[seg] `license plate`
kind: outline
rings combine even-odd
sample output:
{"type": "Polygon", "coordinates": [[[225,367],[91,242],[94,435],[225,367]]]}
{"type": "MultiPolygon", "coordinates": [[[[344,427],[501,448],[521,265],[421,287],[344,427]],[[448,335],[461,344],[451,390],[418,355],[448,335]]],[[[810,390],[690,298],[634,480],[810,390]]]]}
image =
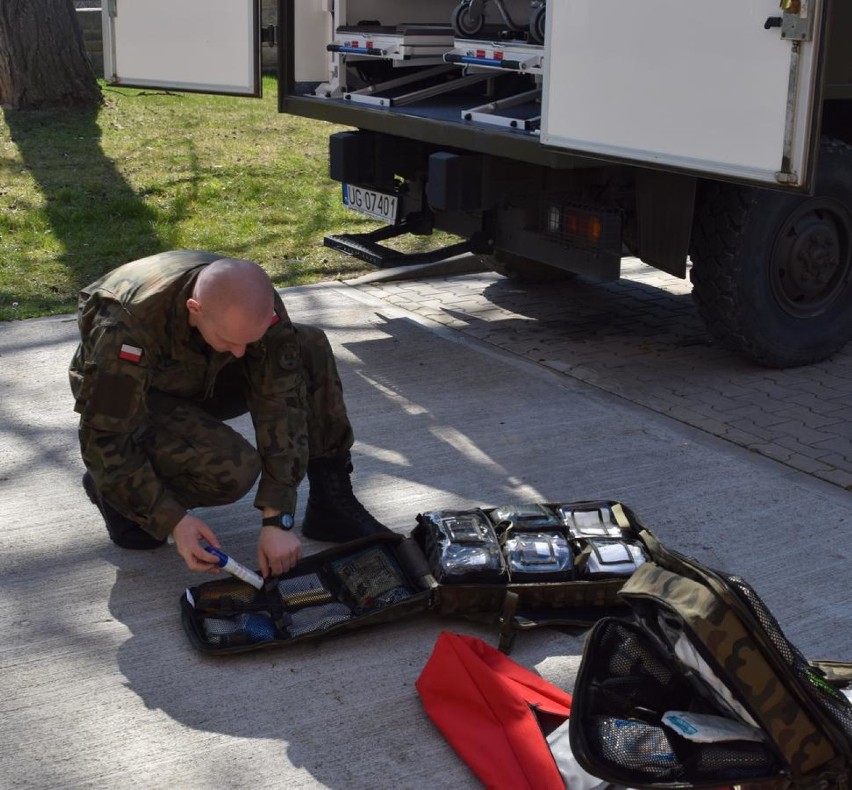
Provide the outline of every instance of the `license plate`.
{"type": "Polygon", "coordinates": [[[343,204],[349,208],[366,215],[389,224],[396,224],[398,208],[398,199],[396,195],[391,195],[349,184],[343,184],[343,204]]]}

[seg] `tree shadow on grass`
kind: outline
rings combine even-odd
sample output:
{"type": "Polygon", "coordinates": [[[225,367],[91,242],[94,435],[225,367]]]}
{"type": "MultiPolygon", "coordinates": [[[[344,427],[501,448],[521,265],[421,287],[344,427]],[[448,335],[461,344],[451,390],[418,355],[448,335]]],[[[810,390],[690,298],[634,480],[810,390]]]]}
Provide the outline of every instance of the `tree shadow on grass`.
{"type": "Polygon", "coordinates": [[[54,310],[73,303],[77,290],[119,264],[167,249],[170,242],[157,227],[157,214],[133,188],[101,147],[101,130],[98,123],[100,108],[26,111],[4,110],[4,118],[25,167],[44,195],[44,215],[52,235],[62,249],[55,261],[66,271],[57,273],[57,285],[43,287],[44,293],[23,296],[41,309],[54,310]]]}

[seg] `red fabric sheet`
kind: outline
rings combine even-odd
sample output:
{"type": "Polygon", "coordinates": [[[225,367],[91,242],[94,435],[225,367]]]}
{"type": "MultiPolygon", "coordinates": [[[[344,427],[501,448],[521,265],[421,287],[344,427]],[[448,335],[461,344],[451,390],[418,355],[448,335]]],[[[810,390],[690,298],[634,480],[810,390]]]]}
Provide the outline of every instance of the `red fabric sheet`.
{"type": "Polygon", "coordinates": [[[565,786],[532,709],[536,708],[564,719],[570,715],[572,697],[510,659],[479,639],[443,632],[438,638],[432,654],[415,685],[427,714],[462,758],[486,786],[495,790],[564,790],[565,786]]]}

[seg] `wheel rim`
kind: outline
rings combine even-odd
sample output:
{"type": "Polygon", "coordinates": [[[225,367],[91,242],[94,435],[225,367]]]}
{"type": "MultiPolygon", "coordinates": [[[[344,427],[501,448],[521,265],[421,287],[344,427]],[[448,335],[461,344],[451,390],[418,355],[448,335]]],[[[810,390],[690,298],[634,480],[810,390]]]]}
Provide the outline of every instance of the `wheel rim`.
{"type": "Polygon", "coordinates": [[[540,7],[535,10],[533,20],[533,37],[540,43],[544,43],[545,35],[545,7],[540,7]]]}
{"type": "Polygon", "coordinates": [[[455,7],[453,12],[451,21],[456,33],[462,37],[468,38],[476,36],[484,26],[485,18],[483,11],[484,7],[484,3],[479,7],[480,13],[475,16],[471,13],[472,0],[466,0],[455,7]]]}
{"type": "Polygon", "coordinates": [[[482,19],[473,17],[470,12],[470,9],[467,5],[458,17],[459,27],[462,33],[467,36],[474,36],[482,29],[482,19]]]}
{"type": "Polygon", "coordinates": [[[848,284],[852,262],[850,258],[850,242],[852,238],[852,217],[842,204],[829,198],[818,198],[804,202],[787,220],[777,236],[772,252],[771,271],[773,294],[783,310],[794,317],[807,318],[822,314],[837,300],[848,284]]]}

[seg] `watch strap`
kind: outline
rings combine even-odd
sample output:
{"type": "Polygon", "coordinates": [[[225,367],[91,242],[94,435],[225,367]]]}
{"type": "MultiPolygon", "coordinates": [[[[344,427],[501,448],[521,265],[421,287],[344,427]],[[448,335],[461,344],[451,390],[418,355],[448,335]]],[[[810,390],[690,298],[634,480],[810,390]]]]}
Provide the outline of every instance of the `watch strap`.
{"type": "Polygon", "coordinates": [[[265,517],[262,520],[262,526],[274,526],[286,530],[291,530],[294,525],[294,520],[292,514],[281,513],[277,515],[265,517]]]}

